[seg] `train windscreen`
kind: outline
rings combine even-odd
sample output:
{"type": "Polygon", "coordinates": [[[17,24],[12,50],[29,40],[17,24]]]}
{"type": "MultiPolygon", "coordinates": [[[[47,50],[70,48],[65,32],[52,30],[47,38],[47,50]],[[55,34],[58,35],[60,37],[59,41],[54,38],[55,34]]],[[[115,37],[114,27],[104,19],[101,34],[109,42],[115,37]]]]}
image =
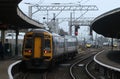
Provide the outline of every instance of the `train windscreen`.
{"type": "Polygon", "coordinates": [[[47,39],[45,41],[45,49],[50,50],[50,41],[51,40],[47,39]]]}
{"type": "Polygon", "coordinates": [[[31,49],[32,47],[32,39],[31,38],[27,38],[25,41],[25,48],[27,49],[31,49]]]}

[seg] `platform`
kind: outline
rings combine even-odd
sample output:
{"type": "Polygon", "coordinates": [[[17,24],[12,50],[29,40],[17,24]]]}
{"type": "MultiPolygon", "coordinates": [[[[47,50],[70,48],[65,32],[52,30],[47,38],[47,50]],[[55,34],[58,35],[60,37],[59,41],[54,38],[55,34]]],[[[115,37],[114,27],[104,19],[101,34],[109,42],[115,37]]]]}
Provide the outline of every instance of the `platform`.
{"type": "Polygon", "coordinates": [[[105,51],[100,52],[94,56],[94,61],[99,64],[103,66],[113,70],[118,71],[120,72],[120,50],[116,50],[110,51],[112,50],[107,51],[103,50],[105,51]]]}
{"type": "Polygon", "coordinates": [[[10,58],[8,59],[0,60],[0,79],[9,79],[8,73],[8,69],[9,65],[15,62],[16,61],[18,61],[18,58],[10,58]]]}

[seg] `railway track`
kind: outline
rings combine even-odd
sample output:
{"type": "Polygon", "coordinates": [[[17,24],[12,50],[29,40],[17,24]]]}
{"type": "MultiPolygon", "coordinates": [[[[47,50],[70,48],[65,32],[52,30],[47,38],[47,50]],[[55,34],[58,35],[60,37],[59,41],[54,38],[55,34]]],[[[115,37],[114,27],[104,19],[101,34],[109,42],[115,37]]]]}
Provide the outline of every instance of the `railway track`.
{"type": "Polygon", "coordinates": [[[70,70],[70,74],[72,78],[73,79],[88,79],[92,78],[88,75],[86,70],[84,69],[86,69],[86,65],[93,59],[93,54],[89,55],[87,55],[82,58],[82,59],[77,61],[71,65],[70,70]]]}
{"type": "Polygon", "coordinates": [[[14,79],[45,79],[45,75],[46,77],[45,72],[35,71],[28,71],[26,72],[22,73],[24,72],[22,72],[15,76],[14,79]]]}
{"type": "Polygon", "coordinates": [[[66,62],[60,63],[62,64],[57,64],[51,71],[45,70],[39,70],[35,71],[37,70],[33,71],[35,70],[30,70],[26,72],[18,74],[20,75],[13,79],[94,79],[96,78],[91,78],[86,71],[87,68],[86,68],[88,64],[92,59],[93,55],[98,51],[85,51],[87,52],[81,55],[76,56],[74,59],[66,62]]]}
{"type": "MultiPolygon", "coordinates": [[[[92,60],[86,64],[85,69],[89,76],[93,79],[97,79],[97,77],[95,77],[89,70],[89,66],[91,69],[90,65],[91,67],[91,63],[95,62],[92,60]]],[[[93,67],[93,64],[92,65],[93,67]]],[[[94,65],[94,67],[95,67],[95,66],[94,65]]]]}
{"type": "Polygon", "coordinates": [[[92,79],[106,79],[102,77],[104,76],[101,74],[100,73],[98,68],[98,64],[97,64],[93,61],[89,62],[86,66],[86,70],[88,74],[89,74],[92,79]]]}
{"type": "Polygon", "coordinates": [[[96,52],[94,51],[89,52],[91,51],[86,51],[90,53],[90,55],[87,53],[83,55],[78,56],[73,60],[69,62],[64,62],[66,63],[61,64],[55,69],[51,72],[48,72],[46,78],[47,79],[90,79],[91,78],[92,79],[91,76],[88,75],[87,71],[85,71],[86,67],[85,69],[86,66],[84,65],[86,65],[91,61],[93,56],[96,52]],[[72,78],[71,76],[72,74],[72,78]]]}
{"type": "Polygon", "coordinates": [[[24,77],[22,78],[25,79],[44,79],[44,78],[43,74],[39,73],[28,73],[30,72],[26,73],[24,77]]]}

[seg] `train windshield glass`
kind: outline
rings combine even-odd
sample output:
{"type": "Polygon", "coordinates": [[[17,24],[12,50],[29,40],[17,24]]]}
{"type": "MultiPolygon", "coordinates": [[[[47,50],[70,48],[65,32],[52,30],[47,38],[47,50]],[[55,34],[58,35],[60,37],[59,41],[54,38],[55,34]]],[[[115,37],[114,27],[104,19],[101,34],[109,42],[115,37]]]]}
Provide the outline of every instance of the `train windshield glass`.
{"type": "Polygon", "coordinates": [[[50,41],[51,40],[47,39],[45,41],[45,49],[50,50],[50,41]]]}
{"type": "Polygon", "coordinates": [[[31,38],[27,38],[25,41],[25,48],[30,49],[32,48],[32,39],[31,38]]]}

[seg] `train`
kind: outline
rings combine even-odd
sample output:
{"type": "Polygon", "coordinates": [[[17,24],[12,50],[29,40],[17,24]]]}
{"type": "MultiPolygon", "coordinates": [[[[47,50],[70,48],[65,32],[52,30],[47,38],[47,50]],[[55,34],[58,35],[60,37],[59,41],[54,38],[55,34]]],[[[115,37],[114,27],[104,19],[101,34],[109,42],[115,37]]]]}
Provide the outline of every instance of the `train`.
{"type": "Polygon", "coordinates": [[[86,43],[86,48],[91,48],[92,46],[92,44],[90,43],[86,43]]]}
{"type": "Polygon", "coordinates": [[[46,69],[50,67],[56,63],[56,62],[63,61],[65,60],[74,58],[78,52],[77,53],[78,45],[78,41],[76,36],[61,36],[57,34],[49,32],[49,31],[42,29],[34,29],[30,31],[25,34],[23,42],[22,55],[23,59],[22,57],[22,62],[24,63],[25,67],[30,68],[30,69],[33,68],[46,69]]]}

